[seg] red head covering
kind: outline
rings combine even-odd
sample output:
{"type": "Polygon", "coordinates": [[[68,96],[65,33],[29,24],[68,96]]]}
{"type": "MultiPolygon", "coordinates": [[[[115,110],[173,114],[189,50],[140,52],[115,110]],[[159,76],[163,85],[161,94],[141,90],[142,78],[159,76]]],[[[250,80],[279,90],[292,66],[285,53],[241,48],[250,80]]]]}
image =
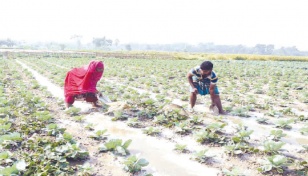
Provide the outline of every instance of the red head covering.
{"type": "Polygon", "coordinates": [[[97,91],[96,86],[97,82],[102,78],[103,72],[99,72],[98,73],[97,68],[104,68],[104,64],[100,61],[90,61],[89,65],[79,68],[75,68],[68,72],[65,81],[64,88],[64,92],[65,96],[69,96],[78,94],[87,93],[94,93],[97,91]]]}

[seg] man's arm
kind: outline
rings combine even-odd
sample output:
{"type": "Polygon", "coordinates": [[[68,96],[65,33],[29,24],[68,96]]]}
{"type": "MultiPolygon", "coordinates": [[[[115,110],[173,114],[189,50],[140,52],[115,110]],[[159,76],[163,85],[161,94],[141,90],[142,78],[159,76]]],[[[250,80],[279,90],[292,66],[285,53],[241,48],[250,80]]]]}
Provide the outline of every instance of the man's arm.
{"type": "Polygon", "coordinates": [[[195,94],[199,93],[198,92],[197,87],[196,89],[193,83],[193,78],[192,80],[193,73],[192,75],[189,71],[187,75],[188,81],[190,85],[193,89],[195,94]]]}
{"type": "Polygon", "coordinates": [[[212,101],[212,105],[215,105],[214,101],[215,102],[214,100],[215,96],[214,98],[215,94],[215,91],[214,91],[216,84],[211,83],[209,88],[210,96],[212,101]]]}

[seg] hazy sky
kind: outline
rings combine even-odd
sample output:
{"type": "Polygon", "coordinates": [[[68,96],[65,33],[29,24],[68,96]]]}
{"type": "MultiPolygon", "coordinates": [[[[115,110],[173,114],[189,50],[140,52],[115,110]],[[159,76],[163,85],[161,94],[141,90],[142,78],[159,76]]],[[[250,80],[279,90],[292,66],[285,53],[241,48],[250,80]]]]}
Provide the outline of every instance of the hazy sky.
{"type": "Polygon", "coordinates": [[[118,38],[121,43],[133,42],[146,43],[162,43],[185,42],[191,43],[208,42],[213,42],[216,44],[243,44],[249,46],[253,46],[258,43],[267,44],[273,44],[277,47],[284,46],[296,46],[301,50],[308,50],[308,9],[304,0],[183,0],[86,0],[82,1],[78,0],[0,0],[0,39],[12,38],[10,39],[32,41],[36,40],[43,41],[51,40],[56,41],[70,41],[70,37],[75,34],[83,36],[82,43],[91,42],[93,37],[101,37],[105,36],[112,39],[118,38]]]}

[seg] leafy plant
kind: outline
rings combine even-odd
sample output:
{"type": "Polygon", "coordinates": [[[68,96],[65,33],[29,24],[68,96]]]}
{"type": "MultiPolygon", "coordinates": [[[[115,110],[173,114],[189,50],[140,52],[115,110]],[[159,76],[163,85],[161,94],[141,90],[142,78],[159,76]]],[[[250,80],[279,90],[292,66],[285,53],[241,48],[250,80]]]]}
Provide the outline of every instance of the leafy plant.
{"type": "Polygon", "coordinates": [[[136,173],[140,171],[141,171],[142,167],[144,167],[148,165],[149,163],[148,161],[142,158],[138,158],[138,157],[134,155],[129,157],[128,157],[126,161],[124,161],[124,165],[125,165],[124,169],[129,172],[132,173],[136,173]]]}
{"type": "Polygon", "coordinates": [[[35,117],[40,121],[45,122],[50,122],[52,118],[50,113],[47,111],[38,111],[34,113],[35,117]]]}
{"type": "Polygon", "coordinates": [[[21,160],[22,161],[17,161],[16,163],[11,166],[6,167],[4,168],[0,168],[0,175],[18,175],[20,171],[24,171],[26,167],[26,165],[25,161],[21,160]]]}
{"type": "Polygon", "coordinates": [[[152,127],[149,127],[143,130],[143,134],[144,133],[151,136],[156,135],[158,135],[160,133],[160,129],[156,128],[155,128],[151,126],[152,127]]]}
{"type": "Polygon", "coordinates": [[[237,168],[232,168],[232,170],[224,169],[223,170],[223,174],[226,176],[245,176],[245,174],[244,174],[237,168]]]}
{"type": "Polygon", "coordinates": [[[301,121],[307,121],[308,120],[308,116],[301,115],[297,118],[301,121]]]}
{"type": "Polygon", "coordinates": [[[107,132],[107,129],[103,130],[98,130],[88,137],[95,139],[96,140],[102,140],[107,138],[107,135],[104,134],[107,132]]]}
{"type": "Polygon", "coordinates": [[[133,140],[128,140],[123,144],[122,145],[122,140],[120,139],[112,139],[107,142],[103,144],[102,143],[99,147],[99,150],[100,152],[113,151],[116,153],[124,156],[128,154],[130,152],[127,149],[130,144],[132,141],[133,140]]]}
{"type": "Polygon", "coordinates": [[[85,121],[84,120],[84,116],[83,116],[75,115],[77,116],[73,116],[74,121],[79,122],[85,121]]]}
{"type": "Polygon", "coordinates": [[[222,136],[216,133],[209,130],[207,131],[200,131],[195,133],[194,136],[197,142],[202,143],[206,142],[210,142],[222,144],[225,143],[225,138],[226,140],[225,136],[222,136]]]}
{"type": "Polygon", "coordinates": [[[225,146],[225,152],[229,154],[231,154],[231,156],[238,155],[245,153],[258,153],[259,151],[260,150],[253,147],[240,143],[236,143],[238,144],[234,144],[225,146]]]}
{"type": "Polygon", "coordinates": [[[10,143],[19,142],[23,139],[22,138],[20,134],[21,133],[15,132],[12,133],[4,135],[1,135],[0,138],[0,144],[9,145],[10,143]]]}
{"type": "Polygon", "coordinates": [[[263,118],[257,118],[256,121],[261,124],[269,124],[269,119],[267,118],[261,117],[263,118]]]}
{"type": "Polygon", "coordinates": [[[219,122],[224,123],[224,118],[221,116],[214,116],[213,119],[214,117],[215,121],[219,122]]]}
{"type": "Polygon", "coordinates": [[[181,114],[182,109],[170,109],[172,110],[165,111],[165,116],[170,120],[175,122],[183,120],[185,120],[189,117],[188,116],[182,113],[181,114]]]}
{"type": "Polygon", "coordinates": [[[187,125],[190,125],[186,122],[184,122],[178,123],[180,122],[175,122],[175,132],[178,133],[182,134],[186,134],[190,132],[191,132],[191,128],[187,125]]]}
{"type": "Polygon", "coordinates": [[[266,159],[262,160],[261,161],[262,166],[259,169],[258,167],[258,171],[263,173],[268,172],[274,170],[275,170],[279,173],[283,173],[284,172],[283,167],[290,165],[287,158],[281,155],[276,155],[268,157],[266,159]]]}
{"type": "Polygon", "coordinates": [[[6,117],[6,114],[5,116],[0,118],[0,124],[3,124],[9,122],[10,118],[9,120],[9,117],[6,117]],[[5,118],[4,119],[4,117],[5,117],[5,118]]]}
{"type": "Polygon", "coordinates": [[[289,125],[295,121],[293,119],[285,120],[281,120],[283,119],[279,120],[275,123],[276,127],[286,129],[290,129],[293,127],[289,125]]]}
{"type": "Polygon", "coordinates": [[[283,114],[281,112],[273,110],[270,110],[267,114],[266,112],[267,115],[278,118],[281,117],[283,117],[283,114]]]}
{"type": "Polygon", "coordinates": [[[10,131],[12,123],[11,125],[11,123],[7,123],[7,124],[0,125],[0,134],[4,134],[8,132],[9,131],[10,131]]]}
{"type": "Polygon", "coordinates": [[[299,130],[302,135],[307,135],[308,133],[308,125],[304,126],[306,127],[299,128],[301,129],[299,130]]]}
{"type": "Polygon", "coordinates": [[[304,151],[308,151],[308,145],[302,145],[302,147],[306,150],[304,151]]]}
{"type": "Polygon", "coordinates": [[[175,147],[175,149],[173,149],[181,153],[185,153],[187,151],[187,147],[186,149],[187,145],[176,144],[175,147]]]}
{"type": "Polygon", "coordinates": [[[208,149],[203,150],[199,151],[195,153],[194,152],[193,159],[201,163],[205,163],[214,157],[216,155],[210,154],[208,153],[208,149]]]}
{"type": "Polygon", "coordinates": [[[79,114],[81,110],[80,108],[72,107],[71,107],[65,111],[65,113],[71,116],[75,116],[79,115],[79,114]]]}
{"type": "Polygon", "coordinates": [[[46,131],[49,136],[56,136],[58,134],[63,134],[63,132],[67,129],[63,128],[59,128],[57,124],[51,123],[53,124],[49,124],[42,130],[46,131]]]}
{"type": "Polygon", "coordinates": [[[131,118],[127,123],[128,126],[137,128],[142,127],[142,125],[139,121],[137,116],[136,118],[131,118]]]}
{"type": "Polygon", "coordinates": [[[271,130],[270,134],[269,139],[271,139],[275,141],[279,141],[281,138],[286,136],[285,132],[284,134],[282,130],[271,130]]]}
{"type": "MultiPolygon", "coordinates": [[[[80,149],[79,144],[80,143],[74,144],[67,143],[67,144],[59,146],[60,147],[56,147],[56,151],[60,153],[61,153],[68,158],[75,159],[84,159],[88,157],[89,155],[88,151],[80,149]]],[[[51,148],[49,147],[51,146],[47,147],[47,148],[51,148]]]]}
{"type": "Polygon", "coordinates": [[[284,115],[292,115],[295,113],[291,111],[293,110],[289,107],[281,111],[284,115]]]}
{"type": "Polygon", "coordinates": [[[163,115],[158,115],[160,116],[156,116],[154,119],[154,123],[161,124],[163,124],[168,123],[168,119],[163,115]]]}
{"type": "Polygon", "coordinates": [[[213,133],[218,133],[216,132],[221,133],[225,132],[223,130],[223,129],[227,124],[225,123],[212,123],[206,127],[206,130],[211,132],[213,133]]]}
{"type": "Polygon", "coordinates": [[[243,117],[249,117],[248,110],[245,108],[236,108],[238,109],[234,109],[231,111],[231,115],[243,117]]]}
{"type": "Polygon", "coordinates": [[[8,151],[3,151],[5,152],[1,152],[0,155],[0,164],[5,163],[9,163],[13,162],[11,159],[11,158],[13,154],[12,153],[8,151]]]}
{"type": "Polygon", "coordinates": [[[124,112],[121,110],[116,110],[118,111],[114,111],[114,118],[113,116],[112,121],[121,120],[127,120],[128,116],[122,113],[124,112]]]}
{"type": "Polygon", "coordinates": [[[294,165],[295,165],[297,173],[296,171],[296,173],[297,175],[302,176],[306,176],[308,172],[308,160],[304,160],[300,161],[295,161],[294,165]]]}
{"type": "Polygon", "coordinates": [[[76,175],[81,176],[91,176],[93,174],[93,170],[90,164],[88,162],[82,165],[78,165],[78,174],[76,175]]]}
{"type": "Polygon", "coordinates": [[[90,130],[94,130],[94,124],[92,123],[88,123],[85,127],[85,129],[90,130]]]}
{"type": "Polygon", "coordinates": [[[239,132],[238,132],[236,136],[232,137],[232,141],[236,143],[241,143],[245,142],[243,143],[248,143],[248,141],[247,141],[250,137],[250,136],[253,132],[253,130],[247,131],[249,130],[243,130],[239,132]]]}
{"type": "Polygon", "coordinates": [[[281,142],[267,141],[265,141],[263,145],[264,149],[264,152],[268,153],[272,153],[277,154],[278,152],[285,143],[281,142]]]}
{"type": "Polygon", "coordinates": [[[203,120],[199,118],[201,117],[197,116],[193,116],[190,120],[191,123],[196,125],[200,125],[203,124],[203,120]]]}
{"type": "Polygon", "coordinates": [[[56,141],[61,141],[63,139],[68,142],[72,144],[75,144],[77,142],[72,138],[74,137],[70,134],[65,132],[62,134],[58,134],[56,139],[58,140],[56,141]]]}

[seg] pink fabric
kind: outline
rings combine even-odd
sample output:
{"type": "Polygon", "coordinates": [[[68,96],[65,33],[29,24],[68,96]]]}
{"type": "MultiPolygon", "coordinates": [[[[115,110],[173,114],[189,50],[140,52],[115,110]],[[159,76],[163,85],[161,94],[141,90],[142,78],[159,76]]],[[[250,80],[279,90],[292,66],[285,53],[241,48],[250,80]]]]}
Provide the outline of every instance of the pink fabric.
{"type": "Polygon", "coordinates": [[[69,71],[66,76],[64,87],[64,94],[66,98],[67,99],[71,99],[68,97],[75,95],[92,92],[90,93],[96,93],[97,91],[96,87],[97,83],[101,78],[103,74],[103,72],[99,72],[95,69],[100,68],[104,68],[104,64],[100,61],[90,61],[89,65],[79,68],[75,68],[69,71]]]}

